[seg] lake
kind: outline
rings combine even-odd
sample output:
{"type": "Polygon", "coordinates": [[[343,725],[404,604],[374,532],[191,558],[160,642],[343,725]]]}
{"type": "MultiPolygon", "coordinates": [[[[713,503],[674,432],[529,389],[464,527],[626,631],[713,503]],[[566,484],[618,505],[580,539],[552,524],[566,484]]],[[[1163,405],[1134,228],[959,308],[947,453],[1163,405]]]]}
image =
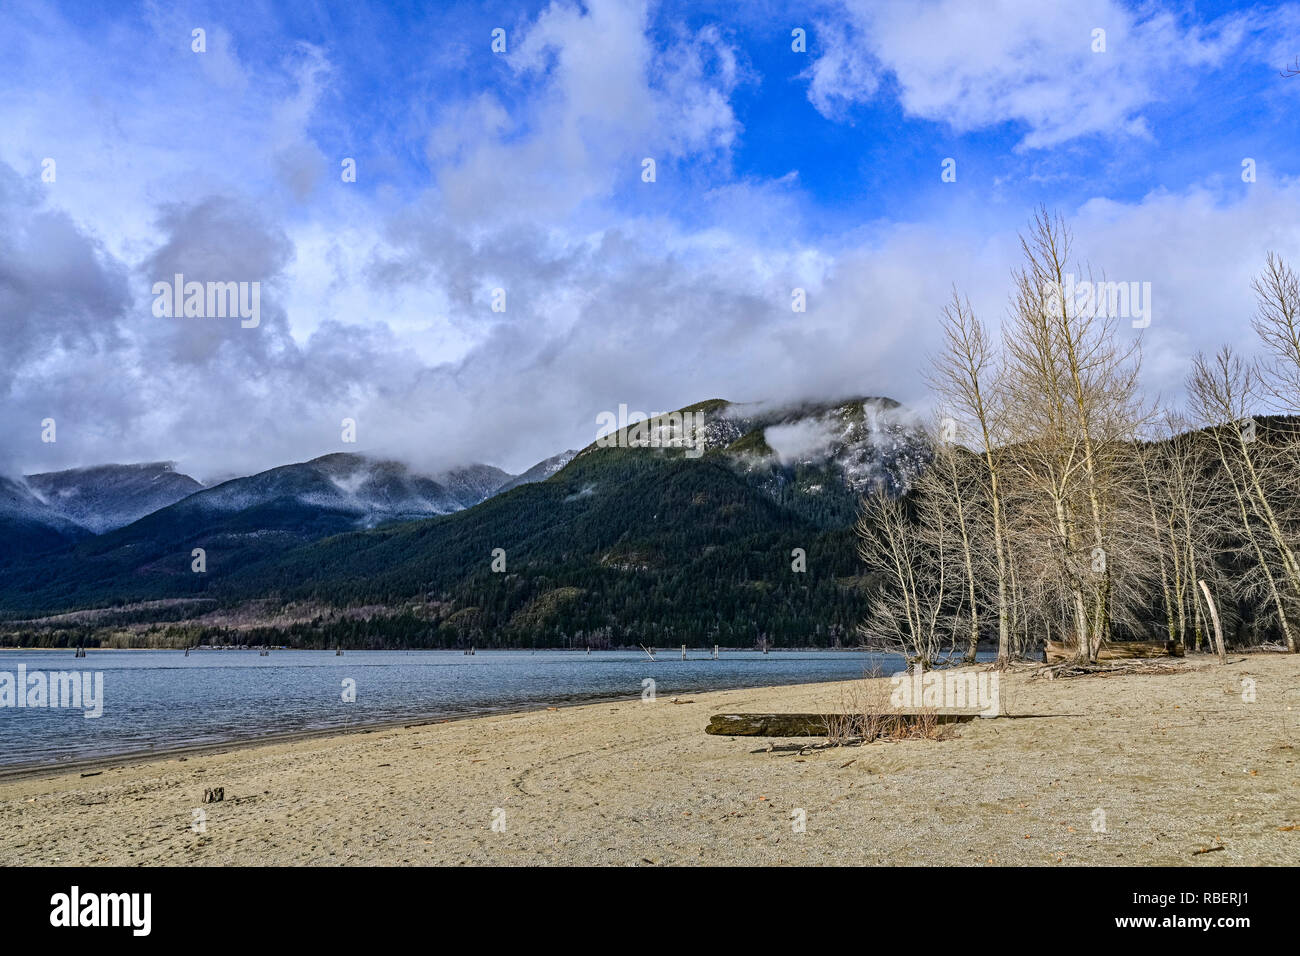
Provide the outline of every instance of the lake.
{"type": "Polygon", "coordinates": [[[459,651],[348,651],[341,657],[330,651],[274,650],[264,657],[256,650],[140,650],[89,650],[83,660],[64,649],[0,651],[0,689],[7,673],[15,683],[21,666],[29,674],[76,671],[90,674],[89,689],[102,679],[102,716],[87,719],[80,708],[0,706],[0,765],[45,764],[260,738],[272,733],[314,731],[523,709],[592,700],[639,698],[653,679],[655,696],[664,699],[703,691],[861,678],[875,665],[890,674],[904,667],[901,657],[857,652],[724,651],[716,662],[707,651],[660,651],[654,664],[640,651],[479,651],[471,657],[459,651]],[[351,688],[355,700],[343,700],[351,688]]]}

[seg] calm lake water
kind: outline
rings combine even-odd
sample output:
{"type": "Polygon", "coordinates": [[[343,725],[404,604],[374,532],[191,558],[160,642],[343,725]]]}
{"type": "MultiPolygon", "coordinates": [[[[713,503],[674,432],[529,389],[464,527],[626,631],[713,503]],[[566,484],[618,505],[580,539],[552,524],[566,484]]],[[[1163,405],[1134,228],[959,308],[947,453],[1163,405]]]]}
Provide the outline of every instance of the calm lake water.
{"type": "Polygon", "coordinates": [[[73,671],[102,674],[103,714],[87,720],[82,709],[0,707],[0,765],[41,764],[257,738],[272,733],[354,727],[393,721],[448,717],[600,699],[641,697],[644,678],[654,679],[656,697],[663,698],[714,690],[860,678],[877,663],[886,674],[903,668],[900,657],[851,652],[770,652],[723,651],[717,662],[706,652],[659,651],[657,663],[647,662],[643,652],[481,651],[470,657],[458,651],[348,651],[341,657],[330,651],[272,651],[265,658],[250,650],[143,651],[91,649],[85,659],[75,659],[72,651],[0,651],[0,684],[24,664],[28,674],[73,671]],[[345,681],[355,681],[355,702],[344,702],[345,681]]]}

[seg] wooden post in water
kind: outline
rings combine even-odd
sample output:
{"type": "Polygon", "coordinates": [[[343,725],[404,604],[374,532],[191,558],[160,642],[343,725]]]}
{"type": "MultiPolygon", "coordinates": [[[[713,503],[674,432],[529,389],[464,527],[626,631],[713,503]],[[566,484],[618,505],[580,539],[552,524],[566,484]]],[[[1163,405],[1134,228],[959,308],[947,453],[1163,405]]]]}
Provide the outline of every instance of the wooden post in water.
{"type": "Polygon", "coordinates": [[[682,661],[686,660],[687,654],[686,644],[682,644],[682,661]]]}
{"type": "Polygon", "coordinates": [[[1199,583],[1208,605],[1214,629],[1217,652],[1220,663],[1226,663],[1226,652],[1217,609],[1205,579],[1201,579],[1199,583]]]}
{"type": "Polygon", "coordinates": [[[713,653],[713,659],[718,661],[719,657],[719,647],[715,643],[713,653]]]}

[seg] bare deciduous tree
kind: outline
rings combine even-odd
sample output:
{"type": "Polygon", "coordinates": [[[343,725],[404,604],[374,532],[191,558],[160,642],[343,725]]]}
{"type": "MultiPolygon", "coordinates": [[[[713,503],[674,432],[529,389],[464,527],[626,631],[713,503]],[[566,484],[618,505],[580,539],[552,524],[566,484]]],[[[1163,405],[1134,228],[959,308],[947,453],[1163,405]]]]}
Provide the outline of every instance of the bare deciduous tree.
{"type": "Polygon", "coordinates": [[[1278,454],[1272,444],[1261,440],[1259,423],[1250,412],[1261,399],[1261,382],[1258,372],[1225,345],[1212,359],[1198,353],[1188,385],[1189,398],[1194,412],[1209,428],[1221,467],[1219,473],[1231,495],[1241,534],[1253,553],[1288,649],[1297,650],[1286,597],[1300,598],[1300,568],[1270,497],[1280,482],[1267,480],[1265,474],[1270,471],[1280,478],[1281,472],[1274,460],[1278,454]]]}
{"type": "MultiPolygon", "coordinates": [[[[1139,339],[1122,334],[1113,311],[1063,292],[1076,284],[1070,271],[1071,237],[1062,220],[1040,210],[1021,239],[1024,263],[1015,274],[1010,319],[1002,329],[1000,347],[957,292],[941,313],[942,348],[932,360],[927,379],[940,400],[930,465],[904,501],[877,495],[865,501],[858,527],[861,557],[881,576],[864,633],[928,667],[952,652],[961,633],[965,660],[973,660],[983,628],[996,616],[999,661],[1026,653],[1044,640],[1075,644],[1077,657],[1090,661],[1108,639],[1157,636],[1201,650],[1213,624],[1252,625],[1257,636],[1276,627],[1289,649],[1296,651],[1300,597],[1300,278],[1274,253],[1252,285],[1257,305],[1252,324],[1262,346],[1260,359],[1248,363],[1227,346],[1212,357],[1196,356],[1188,383],[1190,421],[1168,412],[1160,419],[1138,398],[1139,339]],[[1268,408],[1283,416],[1258,417],[1268,408]]],[[[1078,285],[1096,286],[1088,273],[1078,285]]]]}
{"type": "Polygon", "coordinates": [[[1114,613],[1114,563],[1133,542],[1116,533],[1121,501],[1129,495],[1123,466],[1130,453],[1129,441],[1144,416],[1136,396],[1138,343],[1123,344],[1116,333],[1116,317],[1063,292],[1074,285],[1070,272],[1071,237],[1062,220],[1040,209],[1021,241],[1026,264],[1017,272],[1012,321],[1006,337],[1010,387],[1014,402],[1012,459],[1025,483],[1039,492],[1040,525],[1050,527],[1060,587],[1069,594],[1079,658],[1092,660],[1100,643],[1108,637],[1114,613]]]}
{"type": "Polygon", "coordinates": [[[911,520],[906,502],[892,497],[882,490],[865,497],[856,529],[859,537],[859,554],[868,567],[880,572],[882,580],[871,600],[868,620],[861,629],[866,642],[904,655],[908,663],[930,668],[952,649],[954,633],[946,606],[952,575],[947,561],[950,547],[949,517],[940,510],[920,503],[921,522],[911,520]]]}
{"type": "MultiPolygon", "coordinates": [[[[954,292],[952,300],[940,315],[945,347],[933,361],[929,381],[951,411],[956,439],[970,440],[982,461],[981,489],[988,502],[991,521],[990,536],[995,565],[996,610],[998,625],[998,659],[1005,662],[1011,654],[1012,638],[1010,572],[1008,563],[1003,499],[1006,415],[1005,390],[991,338],[967,301],[954,292]]],[[[978,630],[978,608],[972,608],[972,658],[978,630]]],[[[971,577],[971,600],[975,601],[975,581],[971,577]]]]}

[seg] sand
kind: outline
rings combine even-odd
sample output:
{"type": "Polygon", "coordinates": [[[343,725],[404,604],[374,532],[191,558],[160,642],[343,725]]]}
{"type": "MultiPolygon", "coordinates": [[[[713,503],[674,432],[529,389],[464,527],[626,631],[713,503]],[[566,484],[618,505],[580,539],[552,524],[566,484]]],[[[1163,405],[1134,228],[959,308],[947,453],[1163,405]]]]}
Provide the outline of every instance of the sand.
{"type": "Polygon", "coordinates": [[[1260,653],[1219,666],[1208,658],[1189,658],[1176,674],[1100,676],[1049,682],[1016,672],[1002,678],[1003,708],[1015,715],[1048,715],[1028,720],[980,720],[958,726],[952,738],[813,749],[798,741],[716,737],[703,734],[709,714],[722,711],[819,711],[836,709],[844,685],[820,684],[699,694],[678,702],[629,700],[241,747],[107,768],[97,775],[32,776],[0,782],[0,865],[515,864],[655,865],[754,864],[1295,865],[1300,854],[1300,657],[1260,653]],[[202,806],[204,788],[223,786],[225,801],[202,806]],[[1256,701],[1243,701],[1243,677],[1255,681],[1256,701]],[[195,811],[206,815],[196,833],[195,811]]]}

